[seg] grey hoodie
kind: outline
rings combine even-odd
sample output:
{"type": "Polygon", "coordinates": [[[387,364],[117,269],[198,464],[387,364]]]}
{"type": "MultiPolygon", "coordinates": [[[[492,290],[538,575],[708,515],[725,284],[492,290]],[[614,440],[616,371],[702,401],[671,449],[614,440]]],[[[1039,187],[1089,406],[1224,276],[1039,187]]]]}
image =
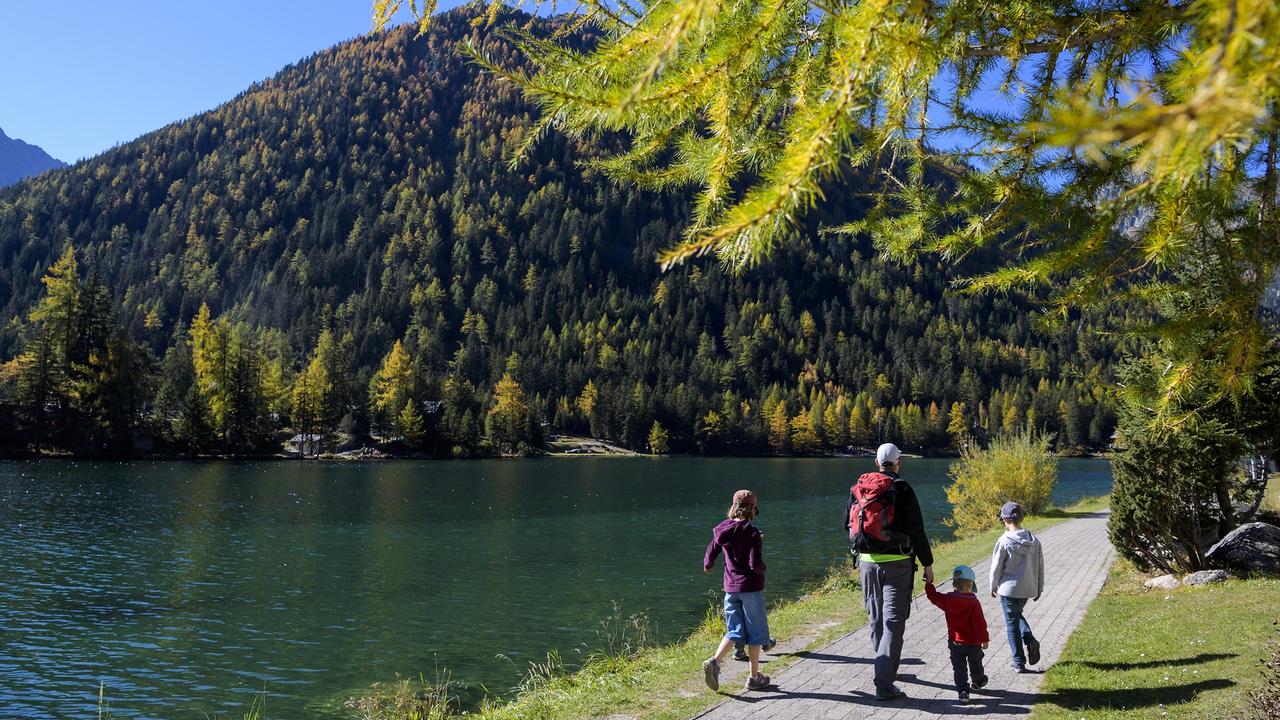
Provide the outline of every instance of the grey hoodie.
{"type": "Polygon", "coordinates": [[[996,543],[992,557],[990,571],[990,587],[1001,596],[1016,598],[1030,598],[1039,597],[1043,591],[1044,576],[1043,555],[1039,540],[1029,531],[1024,528],[1005,532],[996,543]]]}

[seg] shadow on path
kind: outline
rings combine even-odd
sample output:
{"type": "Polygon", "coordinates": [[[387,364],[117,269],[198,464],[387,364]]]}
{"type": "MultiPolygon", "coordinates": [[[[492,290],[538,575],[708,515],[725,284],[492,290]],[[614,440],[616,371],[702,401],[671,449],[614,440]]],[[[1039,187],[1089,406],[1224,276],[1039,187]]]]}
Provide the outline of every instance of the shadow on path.
{"type": "MultiPolygon", "coordinates": [[[[779,655],[804,659],[815,660],[825,664],[861,664],[870,665],[874,663],[874,658],[862,657],[854,657],[825,653],[805,651],[783,653],[779,655]]],[[[925,665],[924,660],[917,658],[902,658],[899,665],[925,665]]]]}

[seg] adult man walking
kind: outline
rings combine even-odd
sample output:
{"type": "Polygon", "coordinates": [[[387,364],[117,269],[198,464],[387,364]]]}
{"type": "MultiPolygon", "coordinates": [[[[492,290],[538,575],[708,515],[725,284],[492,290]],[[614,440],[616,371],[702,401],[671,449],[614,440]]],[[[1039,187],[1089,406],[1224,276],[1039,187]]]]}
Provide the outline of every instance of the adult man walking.
{"type": "Polygon", "coordinates": [[[911,608],[914,574],[917,561],[923,567],[925,582],[933,583],[933,559],[918,500],[910,485],[899,477],[901,454],[895,444],[885,443],[878,448],[876,462],[879,471],[862,475],[851,491],[844,518],[852,549],[860,565],[864,602],[869,618],[871,642],[875,653],[875,697],[882,702],[905,698],[905,693],[895,686],[906,624],[911,608]]]}

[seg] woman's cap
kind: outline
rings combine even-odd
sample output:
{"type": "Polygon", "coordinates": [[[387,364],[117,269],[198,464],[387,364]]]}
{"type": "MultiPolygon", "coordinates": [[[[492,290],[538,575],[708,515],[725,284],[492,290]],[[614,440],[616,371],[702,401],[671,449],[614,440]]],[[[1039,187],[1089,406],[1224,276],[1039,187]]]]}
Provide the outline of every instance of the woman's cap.
{"type": "Polygon", "coordinates": [[[976,574],[972,567],[965,565],[959,565],[954,568],[952,575],[953,580],[966,580],[976,585],[976,574]]]}
{"type": "Polygon", "coordinates": [[[1024,511],[1021,505],[1016,502],[1010,501],[1003,505],[1000,512],[1000,518],[1003,520],[1010,520],[1019,521],[1023,519],[1024,515],[1024,511]]]}
{"type": "Polygon", "coordinates": [[[735,492],[733,496],[733,504],[741,506],[757,506],[757,499],[755,495],[752,491],[743,489],[735,492]]]}
{"type": "Polygon", "coordinates": [[[892,443],[885,443],[879,446],[876,456],[876,462],[878,466],[891,465],[897,465],[901,457],[901,453],[898,447],[892,443]]]}

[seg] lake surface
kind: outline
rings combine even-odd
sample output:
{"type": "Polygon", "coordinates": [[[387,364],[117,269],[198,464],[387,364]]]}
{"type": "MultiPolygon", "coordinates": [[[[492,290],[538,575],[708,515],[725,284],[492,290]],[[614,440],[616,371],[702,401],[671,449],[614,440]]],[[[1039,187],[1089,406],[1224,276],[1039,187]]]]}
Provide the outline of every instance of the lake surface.
{"type": "MultiPolygon", "coordinates": [[[[704,575],[699,564],[712,526],[722,518],[733,491],[747,486],[760,495],[770,600],[792,597],[847,554],[840,518],[850,484],[869,459],[550,458],[520,461],[317,463],[168,463],[0,462],[0,705],[5,715],[28,718],[95,717],[98,686],[103,683],[113,718],[205,718],[208,714],[239,715],[263,692],[269,717],[342,716],[340,701],[376,682],[448,670],[453,678],[506,693],[530,663],[555,648],[571,661],[576,648],[599,645],[598,627],[619,602],[623,614],[646,612],[663,640],[674,640],[696,626],[719,587],[720,574],[704,575]]],[[[947,460],[907,460],[903,472],[916,488],[934,537],[945,536],[947,460]]],[[[1061,504],[1110,491],[1112,473],[1105,460],[1063,460],[1054,499],[1061,504]]]]}

